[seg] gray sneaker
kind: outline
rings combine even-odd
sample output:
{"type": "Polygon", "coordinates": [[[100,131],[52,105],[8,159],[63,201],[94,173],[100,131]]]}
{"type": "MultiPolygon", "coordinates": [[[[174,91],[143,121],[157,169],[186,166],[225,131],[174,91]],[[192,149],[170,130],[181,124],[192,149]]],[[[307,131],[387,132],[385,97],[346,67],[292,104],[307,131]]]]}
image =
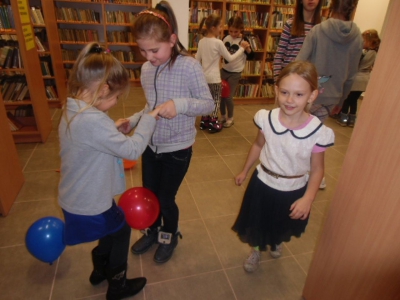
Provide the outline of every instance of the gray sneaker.
{"type": "Polygon", "coordinates": [[[253,248],[250,254],[246,260],[244,262],[243,266],[245,271],[250,272],[254,272],[258,267],[260,263],[261,257],[261,252],[254,249],[253,248]]]}
{"type": "Polygon", "coordinates": [[[282,253],[282,244],[280,244],[275,246],[275,250],[270,249],[270,255],[274,258],[276,259],[281,257],[282,253]]]}

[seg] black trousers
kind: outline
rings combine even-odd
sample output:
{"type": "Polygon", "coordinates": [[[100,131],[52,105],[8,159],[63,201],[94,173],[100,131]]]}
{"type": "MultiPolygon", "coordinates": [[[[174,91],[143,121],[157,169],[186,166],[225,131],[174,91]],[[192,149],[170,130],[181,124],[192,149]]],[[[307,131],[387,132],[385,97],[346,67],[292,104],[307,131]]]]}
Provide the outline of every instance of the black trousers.
{"type": "Polygon", "coordinates": [[[362,91],[351,91],[348,96],[346,100],[344,101],[341,112],[345,114],[349,114],[348,113],[355,115],[357,111],[357,106],[358,100],[362,93],[362,91]],[[350,108],[350,112],[349,110],[350,108]]]}

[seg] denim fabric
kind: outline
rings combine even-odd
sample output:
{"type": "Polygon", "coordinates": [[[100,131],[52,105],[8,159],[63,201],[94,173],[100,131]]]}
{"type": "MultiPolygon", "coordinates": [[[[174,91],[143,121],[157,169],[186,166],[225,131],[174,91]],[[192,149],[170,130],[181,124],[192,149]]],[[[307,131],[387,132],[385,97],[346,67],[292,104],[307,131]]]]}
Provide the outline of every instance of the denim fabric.
{"type": "Polygon", "coordinates": [[[160,203],[160,216],[150,228],[154,228],[162,225],[165,232],[176,233],[178,228],[179,213],[179,209],[175,201],[175,197],[181,183],[188,169],[192,155],[192,147],[185,149],[167,153],[155,153],[148,146],[142,156],[142,173],[143,187],[147,188],[154,192],[160,203]]]}

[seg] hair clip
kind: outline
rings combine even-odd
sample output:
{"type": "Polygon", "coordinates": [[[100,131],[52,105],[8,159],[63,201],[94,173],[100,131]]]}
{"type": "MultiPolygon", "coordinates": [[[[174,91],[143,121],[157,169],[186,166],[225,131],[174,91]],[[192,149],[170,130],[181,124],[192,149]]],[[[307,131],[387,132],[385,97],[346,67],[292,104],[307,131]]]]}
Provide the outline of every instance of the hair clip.
{"type": "Polygon", "coordinates": [[[158,13],[152,11],[146,10],[145,10],[141,12],[136,16],[139,16],[143,14],[149,14],[154,16],[164,21],[168,26],[171,31],[172,31],[172,28],[169,22],[167,21],[165,17],[158,13]]]}
{"type": "Polygon", "coordinates": [[[111,50],[109,49],[107,49],[103,52],[106,53],[111,53],[111,50]]]}
{"type": "Polygon", "coordinates": [[[96,53],[101,54],[99,53],[106,51],[99,45],[97,44],[93,46],[89,51],[89,53],[96,53]]]}

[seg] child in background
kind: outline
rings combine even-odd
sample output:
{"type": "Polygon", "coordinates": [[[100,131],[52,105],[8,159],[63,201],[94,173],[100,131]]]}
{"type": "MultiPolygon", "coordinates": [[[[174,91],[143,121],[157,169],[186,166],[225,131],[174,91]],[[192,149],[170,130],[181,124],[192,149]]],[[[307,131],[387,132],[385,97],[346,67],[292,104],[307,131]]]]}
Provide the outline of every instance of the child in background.
{"type": "MultiPolygon", "coordinates": [[[[251,47],[247,47],[242,55],[230,62],[224,59],[221,71],[221,79],[225,80],[228,82],[230,89],[230,94],[228,98],[221,97],[221,103],[220,107],[221,115],[221,122],[225,128],[231,127],[234,123],[233,117],[234,111],[234,105],[233,98],[237,86],[241,78],[241,74],[245,66],[246,59],[252,59],[253,55],[251,47]],[[226,110],[228,114],[226,116],[226,110]]],[[[244,30],[244,25],[242,19],[238,16],[230,18],[228,22],[228,31],[229,33],[223,40],[224,45],[231,54],[235,54],[240,48],[240,44],[243,40],[249,42],[247,38],[243,37],[242,31],[244,30]]]]}
{"type": "Polygon", "coordinates": [[[276,82],[280,72],[288,63],[295,60],[303,44],[305,37],[314,25],[321,23],[321,11],[322,1],[316,0],[305,0],[301,1],[296,1],[296,4],[294,17],[289,19],[286,23],[281,34],[277,50],[274,57],[273,66],[274,82],[276,82]]]}
{"type": "Polygon", "coordinates": [[[311,114],[315,115],[323,122],[331,114],[339,113],[333,111],[335,105],[341,107],[350,92],[354,77],[356,75],[362,51],[363,44],[360,30],[355,23],[351,20],[358,1],[359,0],[332,0],[330,7],[330,18],[312,28],[306,38],[296,60],[307,60],[313,63],[317,69],[318,75],[323,78],[330,79],[321,85],[320,93],[310,110],[311,114]]]}
{"type": "Polygon", "coordinates": [[[303,233],[308,222],[311,206],[317,192],[324,173],[324,152],[326,148],[332,146],[334,141],[334,134],[332,130],[324,126],[319,119],[309,114],[308,110],[318,95],[318,82],[316,68],[310,62],[292,62],[282,70],[276,82],[275,91],[279,108],[268,111],[263,109],[257,112],[254,118],[254,122],[259,129],[258,135],[250,150],[242,171],[236,176],[235,183],[241,186],[253,164],[259,159],[260,163],[254,172],[247,187],[239,214],[232,229],[237,233],[242,242],[247,243],[252,247],[251,253],[244,263],[244,268],[248,273],[257,270],[261,257],[260,251],[265,251],[269,244],[271,257],[280,258],[282,251],[282,242],[289,242],[292,236],[299,237],[303,233]]]}
{"type": "Polygon", "coordinates": [[[127,132],[134,128],[141,116],[160,104],[159,120],[151,140],[142,157],[142,173],[143,187],[148,188],[157,196],[160,203],[160,216],[150,227],[143,231],[143,236],[130,248],[134,254],[141,254],[147,252],[156,242],[160,243],[154,255],[154,262],[163,263],[170,259],[181,235],[178,227],[179,215],[179,209],[174,199],[190,164],[196,133],[195,124],[196,116],[208,114],[213,110],[214,102],[211,95],[200,64],[192,57],[188,55],[178,39],[178,29],[176,20],[173,10],[167,1],[162,1],[153,8],[143,11],[136,17],[132,27],[132,31],[141,53],[148,60],[143,65],[141,71],[141,82],[147,101],[145,109],[129,118],[130,122],[129,127],[123,132],[127,132]]]}
{"type": "Polygon", "coordinates": [[[241,40],[239,49],[232,55],[226,48],[223,42],[218,38],[222,29],[221,21],[221,17],[214,15],[210,15],[206,18],[203,18],[199,26],[199,32],[201,32],[204,24],[206,28],[206,32],[198,44],[198,49],[196,55],[196,59],[201,62],[206,79],[213,98],[215,102],[214,110],[211,116],[202,116],[200,126],[201,130],[207,129],[211,133],[220,132],[223,128],[221,123],[218,120],[218,114],[220,106],[221,96],[221,87],[220,63],[221,55],[226,61],[231,62],[242,56],[245,50],[250,47],[249,43],[241,40]]]}
{"type": "Polygon", "coordinates": [[[137,160],[145,149],[155,127],[158,108],[143,116],[134,135],[128,138],[116,128],[124,124],[122,120],[114,123],[105,112],[115,105],[118,99],[129,91],[129,77],[127,72],[119,61],[97,43],[90,43],[82,50],[75,63],[68,82],[69,96],[65,105],[59,127],[61,166],[61,177],[59,185],[59,202],[65,218],[65,244],[72,245],[99,240],[98,245],[91,251],[94,268],[89,280],[94,286],[107,278],[108,284],[106,299],[113,300],[133,296],[145,286],[147,278],[126,279],[127,259],[129,248],[131,229],[127,224],[123,213],[112,198],[126,190],[122,158],[133,160],[137,160]]]}
{"type": "Polygon", "coordinates": [[[371,29],[363,32],[362,36],[364,41],[363,50],[359,66],[358,72],[355,77],[351,90],[343,105],[338,121],[336,122],[342,126],[354,127],[356,119],[357,107],[357,103],[360,96],[365,91],[370,77],[370,73],[374,64],[377,53],[380,44],[380,40],[377,30],[371,29]]]}

